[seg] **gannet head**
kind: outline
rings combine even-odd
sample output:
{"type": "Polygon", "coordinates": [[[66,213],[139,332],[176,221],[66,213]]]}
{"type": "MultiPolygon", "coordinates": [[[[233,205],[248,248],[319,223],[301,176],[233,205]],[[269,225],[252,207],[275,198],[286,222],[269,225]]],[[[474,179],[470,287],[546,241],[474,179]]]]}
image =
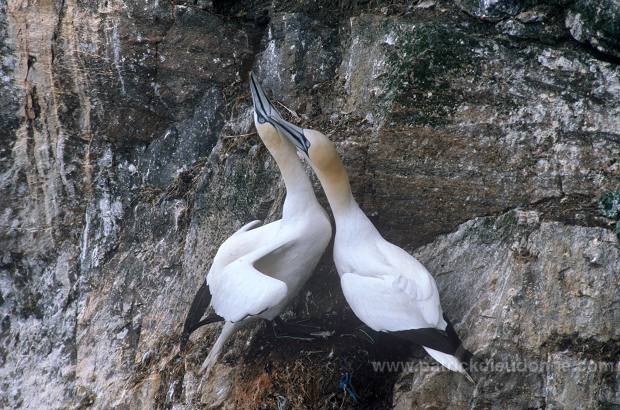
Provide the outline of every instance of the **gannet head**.
{"type": "Polygon", "coordinates": [[[342,165],[334,143],[326,136],[319,131],[301,128],[284,120],[270,102],[253,73],[250,73],[250,85],[254,108],[254,120],[260,138],[271,146],[276,146],[281,143],[281,137],[291,143],[310,160],[311,165],[318,171],[326,173],[341,169],[342,165]]]}
{"type": "Polygon", "coordinates": [[[254,108],[254,120],[258,133],[262,140],[272,146],[279,144],[281,140],[280,136],[289,141],[298,149],[308,155],[308,150],[310,147],[310,143],[303,133],[307,131],[284,120],[270,102],[262,88],[253,73],[250,73],[250,86],[254,108]]]}
{"type": "Polygon", "coordinates": [[[319,131],[308,129],[304,129],[304,134],[309,143],[309,147],[306,153],[309,160],[314,169],[323,173],[329,173],[342,169],[342,163],[335,145],[329,138],[319,131]]]}

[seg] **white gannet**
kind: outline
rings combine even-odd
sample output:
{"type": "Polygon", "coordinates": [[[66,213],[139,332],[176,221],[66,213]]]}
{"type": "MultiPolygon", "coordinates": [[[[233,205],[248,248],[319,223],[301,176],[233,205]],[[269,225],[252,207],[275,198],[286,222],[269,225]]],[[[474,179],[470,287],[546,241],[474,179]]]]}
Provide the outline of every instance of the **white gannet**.
{"type": "Polygon", "coordinates": [[[274,117],[283,121],[271,104],[253,74],[250,74],[250,85],[254,108],[254,120],[259,136],[275,160],[281,172],[286,188],[286,196],[281,219],[263,226],[259,220],[248,223],[226,240],[217,251],[210,269],[189,310],[184,326],[180,344],[183,349],[192,331],[205,324],[225,320],[222,330],[202,366],[201,371],[209,370],[215,363],[227,339],[236,331],[255,317],[274,321],[309,279],[331,239],[332,229],[328,215],[318,202],[311,183],[293,145],[281,135],[277,124],[272,121],[274,117]],[[199,321],[210,304],[217,315],[199,321]]]}
{"type": "Polygon", "coordinates": [[[336,231],[333,255],[345,298],[358,318],[375,331],[389,332],[423,346],[432,357],[448,369],[463,373],[472,381],[462,364],[469,361],[471,353],[464,349],[458,336],[443,313],[435,280],[419,261],[399,247],[385,240],[363,212],[353,197],[347,173],[332,142],[324,135],[318,131],[300,128],[274,116],[271,121],[309,160],[324,189],[336,221],[336,231]]]}

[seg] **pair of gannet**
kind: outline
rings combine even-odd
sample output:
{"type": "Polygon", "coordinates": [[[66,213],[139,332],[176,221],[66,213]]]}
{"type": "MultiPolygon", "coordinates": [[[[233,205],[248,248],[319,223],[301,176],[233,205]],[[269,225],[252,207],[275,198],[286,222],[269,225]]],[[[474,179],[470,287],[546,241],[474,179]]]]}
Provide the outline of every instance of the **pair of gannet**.
{"type": "Polygon", "coordinates": [[[255,84],[251,89],[254,106],[254,122],[259,135],[280,169],[286,188],[286,196],[283,206],[282,219],[262,226],[260,221],[253,221],[244,226],[227,239],[219,248],[204,282],[194,298],[184,325],[181,343],[183,347],[191,333],[201,325],[218,321],[225,321],[222,331],[204,362],[200,371],[209,371],[216,362],[226,342],[231,335],[254,318],[274,320],[298,293],[310,277],[331,239],[332,229],[328,215],[316,199],[313,188],[293,145],[286,140],[267,119],[276,118],[283,121],[279,115],[272,107],[262,91],[255,84]],[[199,321],[210,304],[217,315],[199,321]]]}
{"type": "MultiPolygon", "coordinates": [[[[276,317],[308,278],[329,241],[331,227],[324,211],[318,204],[309,181],[296,155],[295,147],[308,159],[324,190],[336,221],[336,233],[334,245],[334,258],[345,298],[358,318],[375,331],[389,332],[423,346],[432,357],[448,369],[463,373],[471,380],[463,366],[470,354],[462,345],[452,326],[443,314],[435,281],[423,265],[405,251],[385,240],[359,207],[352,195],[347,173],[332,142],[320,132],[295,126],[284,120],[270,103],[253,74],[250,79],[254,108],[254,120],[259,135],[280,166],[287,189],[283,220],[252,230],[256,221],[247,225],[225,242],[216,255],[206,283],[212,295],[211,303],[215,311],[227,321],[220,335],[202,367],[213,365],[225,341],[242,321],[257,315],[270,320],[276,317]],[[285,239],[273,232],[281,230],[289,232],[285,239]]],[[[212,320],[198,321],[206,309],[208,291],[201,289],[193,303],[185,327],[186,335],[196,326],[212,320]]]]}

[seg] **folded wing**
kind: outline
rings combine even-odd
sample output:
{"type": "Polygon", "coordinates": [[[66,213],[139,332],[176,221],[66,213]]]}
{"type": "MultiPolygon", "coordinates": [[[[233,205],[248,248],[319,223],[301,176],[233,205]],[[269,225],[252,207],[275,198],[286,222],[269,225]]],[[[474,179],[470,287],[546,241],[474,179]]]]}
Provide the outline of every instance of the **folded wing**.
{"type": "Polygon", "coordinates": [[[403,276],[394,277],[390,276],[364,276],[353,273],[345,273],[341,278],[341,286],[347,301],[356,315],[371,328],[378,331],[398,331],[434,327],[440,322],[442,313],[437,297],[433,297],[421,299],[416,299],[416,292],[412,289],[413,285],[403,276]]]}
{"type": "Polygon", "coordinates": [[[414,300],[423,300],[431,298],[437,294],[437,289],[433,278],[425,267],[414,257],[399,247],[386,241],[379,241],[377,247],[386,262],[385,272],[392,272],[395,279],[393,284],[396,288],[410,296],[414,300]]]}
{"type": "Polygon", "coordinates": [[[231,322],[237,322],[249,316],[257,315],[280,303],[286,298],[288,291],[287,285],[282,281],[274,278],[258,270],[255,266],[261,259],[268,258],[281,253],[285,245],[277,244],[263,247],[228,264],[220,272],[211,272],[208,278],[208,284],[212,294],[212,299],[211,303],[216,313],[231,322]]]}

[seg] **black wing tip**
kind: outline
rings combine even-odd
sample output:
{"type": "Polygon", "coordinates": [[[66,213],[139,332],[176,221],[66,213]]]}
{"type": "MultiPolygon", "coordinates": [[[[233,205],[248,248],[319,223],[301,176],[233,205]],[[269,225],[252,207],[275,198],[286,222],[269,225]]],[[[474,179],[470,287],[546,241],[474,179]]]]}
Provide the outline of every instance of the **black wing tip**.
{"type": "Polygon", "coordinates": [[[447,324],[445,331],[435,328],[423,328],[392,332],[400,337],[422,346],[448,354],[455,356],[463,363],[469,363],[474,355],[464,347],[461,340],[446,315],[444,313],[443,317],[447,324]]]}
{"type": "Polygon", "coordinates": [[[213,314],[202,320],[198,322],[193,324],[186,329],[184,329],[181,335],[179,344],[180,346],[180,350],[184,350],[187,344],[192,333],[201,327],[208,324],[213,323],[224,321],[225,319],[215,314],[213,314]]]}
{"type": "Polygon", "coordinates": [[[458,345],[458,347],[454,355],[464,366],[467,370],[471,362],[474,358],[473,354],[463,346],[462,342],[455,330],[451,322],[448,318],[446,314],[443,314],[443,317],[447,324],[446,329],[447,336],[448,336],[453,344],[458,345]]]}
{"type": "Polygon", "coordinates": [[[454,356],[460,361],[465,369],[465,370],[469,370],[470,365],[472,361],[475,357],[470,351],[465,348],[461,346],[460,346],[454,356]]]}
{"type": "Polygon", "coordinates": [[[200,320],[209,306],[211,301],[211,295],[206,281],[203,281],[194,298],[191,304],[184,323],[180,341],[180,346],[185,346],[192,332],[199,327],[200,320]]]}
{"type": "Polygon", "coordinates": [[[448,318],[446,314],[443,314],[443,317],[447,325],[445,331],[448,337],[453,344],[461,346],[463,344],[462,343],[451,322],[448,318]]]}

